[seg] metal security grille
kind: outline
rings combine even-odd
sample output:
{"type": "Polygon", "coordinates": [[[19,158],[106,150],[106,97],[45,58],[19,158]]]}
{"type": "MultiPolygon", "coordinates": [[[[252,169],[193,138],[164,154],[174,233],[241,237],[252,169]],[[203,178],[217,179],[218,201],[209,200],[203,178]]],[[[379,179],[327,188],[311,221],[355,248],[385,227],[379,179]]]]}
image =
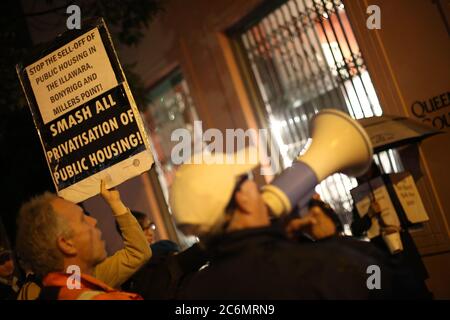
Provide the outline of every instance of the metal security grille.
{"type": "Polygon", "coordinates": [[[179,245],[183,248],[188,247],[197,240],[193,237],[189,237],[180,232],[172,222],[170,215],[169,200],[169,189],[173,181],[178,165],[173,163],[171,155],[172,150],[179,141],[172,141],[172,133],[178,129],[184,129],[188,130],[192,139],[201,141],[201,132],[194,126],[194,122],[199,120],[195,106],[192,99],[188,85],[180,69],[177,68],[149,89],[146,97],[148,102],[143,114],[143,118],[147,128],[151,143],[155,162],[155,169],[149,172],[151,179],[156,180],[153,186],[161,211],[166,215],[167,229],[174,228],[179,245]]]}
{"type": "Polygon", "coordinates": [[[179,141],[172,141],[172,134],[174,130],[182,128],[186,129],[190,132],[192,139],[201,139],[201,133],[195,131],[194,121],[199,120],[187,83],[180,69],[176,69],[151,88],[147,95],[148,104],[145,110],[144,117],[149,133],[150,139],[153,147],[154,155],[159,181],[165,196],[168,203],[168,190],[174,177],[177,167],[172,161],[171,154],[173,148],[179,141]]]}
{"type": "MultiPolygon", "coordinates": [[[[269,1],[230,32],[232,37],[238,41],[238,51],[245,60],[263,105],[264,122],[270,129],[274,140],[280,151],[284,166],[289,166],[294,158],[304,149],[308,142],[308,123],[312,116],[323,108],[336,108],[347,112],[356,119],[382,114],[382,110],[363,59],[346,14],[344,4],[339,0],[290,0],[288,1],[269,1]]],[[[334,174],[321,183],[317,188],[323,199],[331,204],[341,216],[344,223],[350,222],[351,215],[347,214],[352,209],[352,200],[349,190],[357,186],[356,180],[341,174],[334,174]]],[[[385,173],[401,171],[401,165],[393,150],[376,156],[375,161],[383,167],[385,173]]]]}

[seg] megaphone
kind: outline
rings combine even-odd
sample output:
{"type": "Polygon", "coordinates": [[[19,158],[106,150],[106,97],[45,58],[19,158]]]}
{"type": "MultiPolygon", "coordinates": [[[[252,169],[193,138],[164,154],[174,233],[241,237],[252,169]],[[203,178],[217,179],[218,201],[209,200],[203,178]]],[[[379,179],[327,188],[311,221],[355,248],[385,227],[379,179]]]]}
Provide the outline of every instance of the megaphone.
{"type": "Polygon", "coordinates": [[[368,170],[372,162],[373,150],[370,139],[361,125],[345,113],[334,109],[324,109],[315,115],[312,121],[311,132],[312,142],[307,151],[296,159],[291,167],[285,170],[270,184],[262,187],[262,195],[265,202],[273,214],[278,216],[290,212],[297,205],[301,207],[305,206],[312,196],[316,185],[331,174],[341,172],[351,176],[360,176],[368,170]]]}

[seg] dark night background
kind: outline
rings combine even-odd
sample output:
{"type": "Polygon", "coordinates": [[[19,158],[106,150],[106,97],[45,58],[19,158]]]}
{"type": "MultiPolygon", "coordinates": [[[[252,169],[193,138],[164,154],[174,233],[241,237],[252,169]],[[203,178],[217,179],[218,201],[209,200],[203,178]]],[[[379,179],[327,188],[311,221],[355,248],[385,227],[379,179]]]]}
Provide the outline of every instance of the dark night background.
{"type": "MultiPolygon", "coordinates": [[[[72,4],[76,4],[81,8],[82,16],[82,21],[92,17],[103,17],[110,28],[115,46],[136,46],[142,38],[151,20],[159,11],[163,10],[163,0],[128,0],[124,1],[112,0],[90,1],[61,1],[45,0],[49,10],[35,12],[25,12],[22,5],[27,2],[6,0],[1,2],[0,35],[0,41],[2,48],[0,52],[0,73],[1,77],[0,96],[0,162],[2,173],[0,182],[2,207],[0,214],[9,239],[14,245],[16,216],[21,204],[32,196],[47,190],[54,192],[54,188],[43,151],[27,104],[16,73],[15,66],[18,62],[22,61],[25,56],[45,44],[33,43],[27,22],[27,18],[40,16],[47,21],[58,18],[66,23],[66,8],[72,4]]],[[[142,104],[144,88],[139,77],[133,70],[134,64],[123,66],[138,106],[142,104]]],[[[47,23],[43,28],[51,26],[47,23]]]]}

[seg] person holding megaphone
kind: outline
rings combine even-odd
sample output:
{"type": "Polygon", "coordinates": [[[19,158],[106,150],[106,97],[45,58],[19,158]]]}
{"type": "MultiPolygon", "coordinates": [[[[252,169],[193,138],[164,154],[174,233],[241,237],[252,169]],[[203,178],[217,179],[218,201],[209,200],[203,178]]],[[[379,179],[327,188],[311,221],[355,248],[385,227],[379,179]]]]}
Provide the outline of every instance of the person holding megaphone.
{"type": "Polygon", "coordinates": [[[251,148],[241,150],[233,155],[215,154],[216,158],[231,158],[222,165],[207,160],[199,164],[184,164],[178,169],[170,191],[170,201],[172,212],[181,229],[195,230],[208,253],[209,266],[184,280],[177,298],[188,299],[357,299],[388,298],[392,296],[389,272],[382,274],[383,289],[370,291],[367,285],[367,267],[381,263],[373,258],[358,254],[344,247],[326,243],[320,245],[320,250],[315,246],[293,242],[286,237],[283,231],[271,225],[271,216],[287,215],[294,207],[306,204],[313,193],[314,187],[324,178],[337,171],[343,171],[349,174],[361,174],[367,169],[372,158],[372,147],[367,135],[358,123],[342,112],[329,109],[316,114],[313,122],[312,143],[309,150],[270,184],[260,190],[255,182],[250,179],[249,172],[258,166],[254,163],[238,163],[233,160],[257,151],[251,148]]]}

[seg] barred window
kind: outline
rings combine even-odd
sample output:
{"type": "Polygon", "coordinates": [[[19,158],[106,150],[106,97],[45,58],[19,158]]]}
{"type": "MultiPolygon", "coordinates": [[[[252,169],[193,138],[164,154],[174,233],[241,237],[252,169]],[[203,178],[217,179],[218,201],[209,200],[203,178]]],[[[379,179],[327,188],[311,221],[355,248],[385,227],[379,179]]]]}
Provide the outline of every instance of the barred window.
{"type": "Polygon", "coordinates": [[[172,132],[177,129],[183,128],[189,130],[194,140],[197,136],[201,140],[201,132],[195,132],[194,121],[198,121],[198,116],[186,81],[183,76],[180,70],[176,69],[150,89],[147,97],[149,102],[145,111],[144,116],[148,129],[155,157],[156,169],[158,173],[158,178],[168,204],[168,189],[172,183],[173,178],[177,167],[172,161],[171,156],[172,149],[178,142],[171,139],[172,132]]]}
{"type": "MultiPolygon", "coordinates": [[[[235,40],[238,56],[242,57],[243,69],[249,72],[250,86],[256,89],[263,116],[262,124],[270,129],[274,141],[280,152],[284,167],[288,167],[309,142],[308,124],[313,115],[323,108],[335,108],[346,112],[356,119],[382,115],[382,109],[345,11],[344,3],[340,0],[290,0],[288,1],[268,1],[229,31],[229,35],[235,40]]],[[[356,179],[350,178],[342,174],[334,174],[323,181],[316,189],[323,199],[333,206],[346,225],[351,221],[352,200],[349,190],[357,186],[356,179]]],[[[402,171],[400,160],[393,149],[375,155],[375,162],[381,166],[382,171],[388,173],[402,171]]]]}
{"type": "Polygon", "coordinates": [[[181,129],[188,130],[193,144],[195,140],[201,140],[201,130],[194,125],[194,122],[199,120],[188,85],[180,69],[177,68],[150,88],[147,97],[148,103],[144,111],[143,115],[152,147],[155,163],[155,170],[150,170],[149,174],[162,215],[168,230],[174,230],[179,243],[182,248],[188,247],[198,240],[194,237],[184,235],[174,224],[170,214],[169,199],[169,189],[173,181],[178,164],[173,163],[171,154],[173,148],[179,141],[172,141],[172,133],[177,129],[181,129]]]}

